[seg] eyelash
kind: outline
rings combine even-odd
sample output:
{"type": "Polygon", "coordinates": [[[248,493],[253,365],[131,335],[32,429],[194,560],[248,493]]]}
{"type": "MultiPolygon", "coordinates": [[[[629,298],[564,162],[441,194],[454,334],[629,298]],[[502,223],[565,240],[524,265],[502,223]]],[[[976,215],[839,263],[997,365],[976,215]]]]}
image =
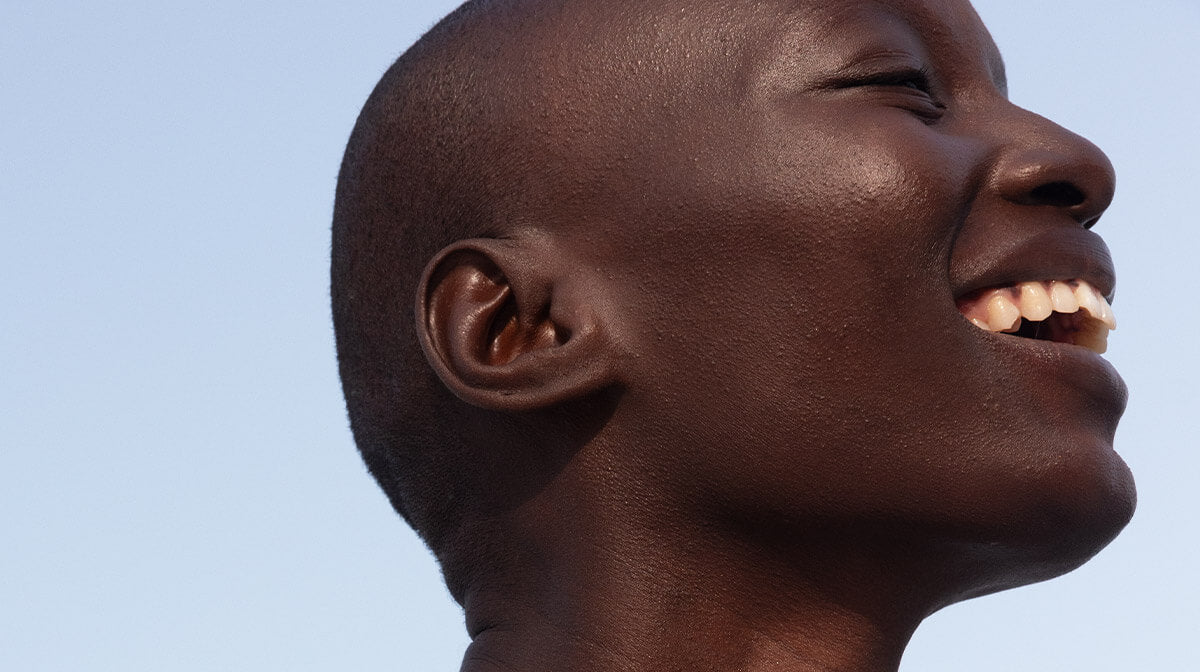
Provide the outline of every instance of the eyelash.
{"type": "Polygon", "coordinates": [[[930,123],[936,121],[946,109],[933,93],[932,74],[926,67],[905,69],[868,75],[844,82],[841,88],[869,87],[873,86],[884,87],[900,87],[924,94],[928,99],[928,104],[934,109],[930,109],[921,104],[922,109],[911,110],[930,123]]]}
{"type": "Polygon", "coordinates": [[[867,76],[853,82],[853,86],[902,86],[923,92],[932,96],[931,74],[926,67],[918,69],[909,69],[892,72],[885,72],[867,76]]]}

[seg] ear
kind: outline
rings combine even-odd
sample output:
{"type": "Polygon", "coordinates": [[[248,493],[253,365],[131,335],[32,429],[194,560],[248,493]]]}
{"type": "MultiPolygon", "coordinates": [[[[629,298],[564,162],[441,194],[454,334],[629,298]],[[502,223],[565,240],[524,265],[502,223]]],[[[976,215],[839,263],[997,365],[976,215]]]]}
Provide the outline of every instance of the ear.
{"type": "Polygon", "coordinates": [[[545,408],[595,392],[613,383],[611,350],[594,305],[581,293],[580,282],[555,274],[556,258],[546,250],[509,240],[473,239],[458,242],[440,251],[425,268],[418,290],[416,313],[420,343],[431,366],[445,385],[458,397],[473,405],[494,410],[525,411],[545,408]]]}

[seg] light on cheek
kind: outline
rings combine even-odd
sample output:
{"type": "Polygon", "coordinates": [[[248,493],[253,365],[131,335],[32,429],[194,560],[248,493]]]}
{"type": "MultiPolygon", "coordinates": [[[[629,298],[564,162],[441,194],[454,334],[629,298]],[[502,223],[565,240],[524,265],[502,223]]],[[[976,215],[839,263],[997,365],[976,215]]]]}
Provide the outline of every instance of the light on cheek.
{"type": "Polygon", "coordinates": [[[910,172],[911,166],[907,166],[890,153],[864,152],[855,157],[852,164],[855,175],[854,183],[858,185],[863,199],[879,204],[894,201],[907,202],[917,195],[913,186],[914,181],[910,172]]]}

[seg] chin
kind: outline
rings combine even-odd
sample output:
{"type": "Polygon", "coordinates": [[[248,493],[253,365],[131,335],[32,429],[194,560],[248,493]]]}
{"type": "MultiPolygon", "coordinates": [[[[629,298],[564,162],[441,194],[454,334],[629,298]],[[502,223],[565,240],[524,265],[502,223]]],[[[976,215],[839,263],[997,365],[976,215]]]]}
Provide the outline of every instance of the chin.
{"type": "Polygon", "coordinates": [[[1048,486],[1052,489],[1041,504],[1043,537],[1041,541],[1047,556],[1061,560],[1067,567],[1064,571],[1068,571],[1081,565],[1110,543],[1130,521],[1136,507],[1136,491],[1130,470],[1121,458],[1109,448],[1098,454],[1097,463],[1087,465],[1091,469],[1080,469],[1076,463],[1051,474],[1056,477],[1048,486]]]}
{"type": "Polygon", "coordinates": [[[963,599],[1051,579],[1072,571],[1091,559],[1112,541],[1130,521],[1136,508],[1136,491],[1132,475],[1126,464],[1108,445],[1096,446],[1082,442],[1062,452],[1062,459],[1039,471],[1033,479],[1025,479],[1008,502],[1007,511],[990,531],[977,530],[981,534],[964,549],[960,546],[956,550],[967,562],[970,587],[957,599],[963,599]]]}

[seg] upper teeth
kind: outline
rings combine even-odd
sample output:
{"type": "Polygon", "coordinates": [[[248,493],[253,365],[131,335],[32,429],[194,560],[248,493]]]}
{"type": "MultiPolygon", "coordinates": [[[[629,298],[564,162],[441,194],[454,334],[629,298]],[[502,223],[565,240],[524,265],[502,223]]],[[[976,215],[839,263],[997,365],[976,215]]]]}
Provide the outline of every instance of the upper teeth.
{"type": "Polygon", "coordinates": [[[988,289],[959,300],[958,307],[966,318],[980,328],[995,332],[1014,332],[1020,327],[1021,319],[1038,322],[1046,320],[1053,312],[1071,316],[1081,310],[1094,319],[1073,321],[1069,326],[1057,325],[1055,330],[1066,335],[1065,340],[1101,352],[1105,351],[1108,331],[1116,328],[1115,317],[1107,301],[1101,293],[1084,280],[1066,281],[1022,282],[1012,286],[988,289]]]}

